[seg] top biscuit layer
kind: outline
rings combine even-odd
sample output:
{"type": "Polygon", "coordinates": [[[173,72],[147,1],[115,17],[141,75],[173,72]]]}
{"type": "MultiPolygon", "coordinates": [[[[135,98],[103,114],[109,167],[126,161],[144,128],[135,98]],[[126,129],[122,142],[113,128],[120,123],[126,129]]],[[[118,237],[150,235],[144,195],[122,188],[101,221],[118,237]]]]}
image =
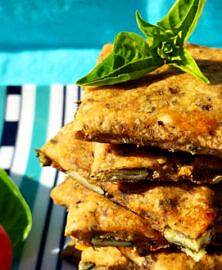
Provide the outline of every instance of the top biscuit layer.
{"type": "MultiPolygon", "coordinates": [[[[165,65],[162,67],[138,80],[112,86],[90,87],[86,87],[84,93],[83,100],[76,117],[76,137],[91,141],[106,142],[117,144],[128,143],[140,145],[154,146],[175,151],[185,151],[194,154],[211,154],[220,157],[222,157],[222,86],[222,49],[210,48],[191,44],[187,44],[187,48],[196,60],[204,73],[212,82],[208,85],[191,75],[183,72],[171,66],[165,65]]],[[[112,45],[110,44],[103,47],[99,61],[100,61],[112,51],[112,45]]]]}

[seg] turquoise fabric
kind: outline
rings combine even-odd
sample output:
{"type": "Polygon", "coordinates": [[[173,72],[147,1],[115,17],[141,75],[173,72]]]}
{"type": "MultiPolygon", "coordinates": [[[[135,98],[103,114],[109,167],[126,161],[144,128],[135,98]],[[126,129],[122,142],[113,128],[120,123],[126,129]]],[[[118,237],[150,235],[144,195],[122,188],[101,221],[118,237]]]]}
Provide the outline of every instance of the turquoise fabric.
{"type": "Polygon", "coordinates": [[[31,49],[42,48],[90,48],[101,47],[104,43],[112,41],[113,37],[120,31],[136,31],[137,26],[134,16],[136,9],[143,10],[146,5],[146,0],[68,0],[0,0],[0,16],[1,20],[0,41],[0,46],[3,48],[22,49],[27,48],[31,49]]]}
{"type": "MultiPolygon", "coordinates": [[[[0,0],[0,16],[1,20],[0,37],[0,76],[1,84],[18,84],[31,83],[42,84],[61,83],[65,84],[72,83],[77,79],[89,71],[95,64],[99,51],[104,43],[112,42],[116,34],[120,31],[126,31],[139,32],[136,24],[135,15],[135,11],[139,10],[144,18],[150,22],[155,23],[165,15],[175,1],[173,0],[100,0],[31,0],[0,0]]],[[[201,18],[195,31],[189,41],[200,44],[209,46],[222,47],[222,37],[220,29],[220,17],[222,6],[222,0],[208,0],[201,18]]]]}
{"type": "Polygon", "coordinates": [[[6,95],[6,87],[2,86],[0,88],[0,144],[1,142],[3,129],[4,119],[5,112],[6,98],[5,99],[6,95]]]}
{"type": "Polygon", "coordinates": [[[46,49],[44,50],[31,50],[4,52],[0,52],[0,85],[22,85],[28,83],[33,83],[39,85],[46,85],[54,83],[68,84],[73,83],[79,78],[88,72],[95,65],[100,49],[53,49],[55,50],[46,49]]]}

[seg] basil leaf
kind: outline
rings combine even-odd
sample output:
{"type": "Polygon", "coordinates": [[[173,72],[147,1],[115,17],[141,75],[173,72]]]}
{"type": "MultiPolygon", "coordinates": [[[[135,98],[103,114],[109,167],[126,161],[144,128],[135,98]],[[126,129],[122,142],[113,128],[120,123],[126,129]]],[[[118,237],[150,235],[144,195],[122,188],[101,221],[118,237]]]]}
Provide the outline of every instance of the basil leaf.
{"type": "Polygon", "coordinates": [[[119,33],[114,41],[114,48],[112,53],[98,65],[87,75],[77,81],[76,84],[87,85],[110,85],[124,82],[130,80],[137,79],[163,65],[164,63],[171,64],[179,68],[196,76],[208,84],[209,81],[201,72],[195,62],[183,46],[193,31],[198,21],[203,9],[206,0],[177,0],[176,2],[169,12],[162,20],[157,23],[157,26],[151,24],[142,19],[138,10],[136,13],[136,17],[138,26],[147,38],[147,42],[140,36],[134,33],[124,32],[119,33]]]}
{"type": "Polygon", "coordinates": [[[189,37],[196,25],[202,12],[206,0],[178,0],[171,9],[169,13],[159,22],[158,21],[157,26],[152,25],[143,20],[138,12],[136,13],[137,21],[138,25],[142,32],[146,35],[151,48],[155,47],[158,55],[164,62],[168,64],[172,64],[177,67],[184,71],[189,73],[197,77],[206,83],[209,83],[209,80],[202,74],[197,65],[195,61],[192,57],[183,47],[185,42],[189,37]]]}
{"type": "Polygon", "coordinates": [[[183,49],[182,54],[183,55],[177,57],[181,59],[179,60],[175,60],[168,64],[170,64],[188,73],[192,74],[192,75],[197,77],[203,81],[208,84],[210,83],[208,79],[203,75],[195,61],[190,54],[186,49],[183,49]]]}
{"type": "Polygon", "coordinates": [[[137,10],[136,12],[136,18],[138,26],[147,38],[148,42],[150,48],[153,48],[158,47],[161,42],[169,38],[170,32],[169,34],[165,31],[163,30],[159,27],[151,24],[142,19],[142,18],[139,12],[137,10]]]}
{"type": "Polygon", "coordinates": [[[107,57],[99,64],[88,74],[82,78],[77,81],[76,84],[87,85],[94,85],[98,86],[103,85],[110,85],[124,82],[130,80],[137,79],[149,72],[154,70],[163,64],[162,58],[161,60],[156,53],[156,57],[153,57],[153,53],[144,38],[139,35],[135,33],[125,32],[120,32],[116,37],[114,41],[114,45],[113,52],[107,57]]]}
{"type": "Polygon", "coordinates": [[[12,245],[14,249],[17,246],[26,239],[31,229],[32,223],[32,218],[31,213],[29,208],[17,187],[11,179],[3,169],[0,169],[0,224],[4,227],[8,234],[12,245]]]}
{"type": "Polygon", "coordinates": [[[201,15],[206,0],[177,0],[169,12],[162,20],[157,23],[158,26],[175,34],[177,34],[181,31],[182,31],[181,42],[183,44],[185,43],[193,31],[201,15]]]}

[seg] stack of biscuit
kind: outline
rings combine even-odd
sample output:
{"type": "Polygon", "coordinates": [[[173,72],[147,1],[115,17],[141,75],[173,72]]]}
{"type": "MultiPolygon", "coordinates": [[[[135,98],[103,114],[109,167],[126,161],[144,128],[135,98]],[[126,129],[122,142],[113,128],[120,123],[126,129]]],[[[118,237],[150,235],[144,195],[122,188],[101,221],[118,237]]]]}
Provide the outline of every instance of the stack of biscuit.
{"type": "MultiPolygon", "coordinates": [[[[66,207],[68,211],[65,235],[72,239],[63,255],[72,260],[77,250],[81,251],[79,270],[94,269],[149,269],[153,270],[184,269],[222,269],[222,221],[221,217],[222,201],[222,121],[222,49],[210,48],[187,43],[186,47],[198,63],[204,73],[212,82],[208,85],[198,79],[171,66],[166,65],[138,80],[111,86],[85,87],[83,99],[73,122],[66,124],[58,134],[37,151],[39,160],[42,166],[52,166],[66,173],[67,177],[63,182],[52,190],[51,195],[54,202],[66,207]]],[[[103,48],[99,58],[99,62],[112,52],[112,44],[107,44],[103,48]]]]}

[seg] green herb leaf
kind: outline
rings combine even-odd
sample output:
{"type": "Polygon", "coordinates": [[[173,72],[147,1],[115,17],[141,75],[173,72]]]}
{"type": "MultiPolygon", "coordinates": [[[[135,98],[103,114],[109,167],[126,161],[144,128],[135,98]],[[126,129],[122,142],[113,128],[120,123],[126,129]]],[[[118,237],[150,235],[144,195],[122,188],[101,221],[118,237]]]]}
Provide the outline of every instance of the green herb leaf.
{"type": "Polygon", "coordinates": [[[176,66],[176,67],[197,77],[206,83],[210,81],[203,75],[192,57],[184,48],[185,43],[193,31],[201,15],[206,0],[177,0],[176,2],[169,12],[156,26],[148,23],[141,17],[138,11],[136,13],[136,17],[138,25],[147,38],[147,41],[137,34],[126,32],[122,32],[118,34],[114,41],[114,47],[113,52],[98,65],[87,75],[77,81],[76,84],[85,85],[110,85],[124,82],[130,80],[137,79],[161,66],[166,63],[176,66]]]}
{"type": "Polygon", "coordinates": [[[10,238],[13,249],[26,239],[31,229],[32,223],[32,218],[30,210],[28,206],[17,187],[4,170],[0,168],[0,224],[4,227],[8,234],[10,238]]]}
{"type": "Polygon", "coordinates": [[[156,47],[157,53],[159,56],[165,63],[173,65],[178,68],[197,77],[206,83],[210,83],[208,79],[204,76],[198,67],[195,61],[192,57],[184,48],[185,39],[189,37],[193,30],[200,16],[204,6],[205,0],[178,0],[172,8],[166,17],[158,23],[157,22],[158,26],[151,25],[141,18],[139,12],[136,13],[138,25],[141,30],[147,37],[147,38],[152,50],[156,47]]]}
{"type": "Polygon", "coordinates": [[[144,38],[139,35],[135,33],[124,32],[120,32],[116,37],[114,41],[114,46],[112,54],[106,58],[98,65],[87,75],[76,82],[76,84],[87,85],[108,85],[115,84],[139,78],[147,73],[152,71],[163,64],[163,62],[159,57],[154,58],[148,45],[144,38]]]}
{"type": "Polygon", "coordinates": [[[173,35],[170,33],[168,33],[159,27],[151,24],[142,19],[142,18],[139,12],[137,10],[136,12],[136,18],[138,26],[147,38],[149,46],[151,49],[158,47],[161,42],[168,39],[168,38],[173,35]]]}
{"type": "Polygon", "coordinates": [[[181,38],[181,42],[184,44],[187,40],[193,31],[202,13],[204,5],[206,1],[207,0],[178,0],[173,6],[169,12],[161,21],[157,23],[158,26],[166,30],[166,31],[170,31],[173,33],[172,34],[176,35],[180,32],[182,32],[181,38]]]}
{"type": "Polygon", "coordinates": [[[177,58],[182,58],[179,60],[175,60],[170,64],[178,68],[199,78],[206,83],[210,83],[208,79],[203,75],[198,66],[190,54],[186,49],[183,49],[182,55],[179,57],[177,58]]]}

